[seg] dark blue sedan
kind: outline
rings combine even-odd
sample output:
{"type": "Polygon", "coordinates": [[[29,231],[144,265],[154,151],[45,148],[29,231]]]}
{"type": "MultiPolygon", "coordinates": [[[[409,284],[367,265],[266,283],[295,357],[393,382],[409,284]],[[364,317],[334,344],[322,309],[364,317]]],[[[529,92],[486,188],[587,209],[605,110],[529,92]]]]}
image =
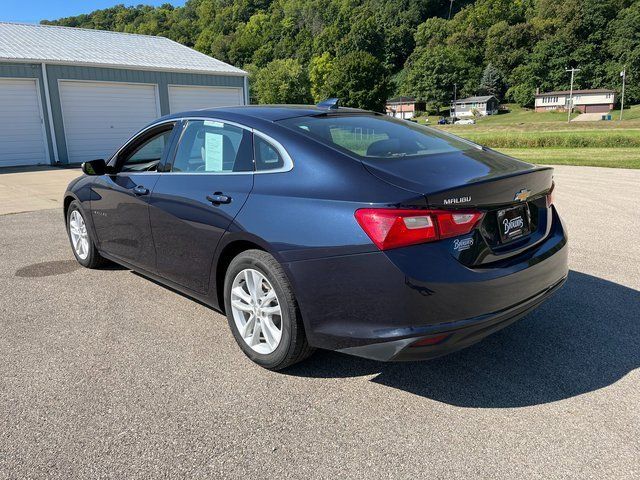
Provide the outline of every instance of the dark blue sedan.
{"type": "Polygon", "coordinates": [[[506,326],[531,311],[562,285],[567,275],[567,235],[553,203],[553,171],[511,158],[443,132],[371,112],[329,106],[249,106],[193,111],[163,117],[140,131],[108,160],[93,160],[82,165],[86,174],[69,184],[63,208],[74,255],[81,264],[92,269],[110,259],[226,313],[237,343],[249,358],[267,369],[282,369],[309,356],[315,348],[331,349],[376,360],[414,360],[439,356],[465,347],[506,326]]]}

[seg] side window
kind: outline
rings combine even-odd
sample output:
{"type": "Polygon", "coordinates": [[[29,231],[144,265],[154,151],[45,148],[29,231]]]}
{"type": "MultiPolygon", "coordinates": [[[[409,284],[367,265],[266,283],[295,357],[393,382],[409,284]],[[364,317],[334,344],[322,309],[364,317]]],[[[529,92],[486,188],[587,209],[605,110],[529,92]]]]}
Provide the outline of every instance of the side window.
{"type": "Polygon", "coordinates": [[[132,152],[126,155],[125,160],[121,164],[120,171],[125,172],[156,171],[162,157],[167,146],[173,129],[171,128],[153,136],[141,144],[132,152]]]}
{"type": "Polygon", "coordinates": [[[253,157],[251,151],[251,135],[247,130],[221,122],[204,120],[190,120],[184,130],[175,157],[171,172],[212,173],[224,173],[253,171],[253,157]]]}
{"type": "Polygon", "coordinates": [[[256,165],[256,171],[265,171],[277,169],[283,167],[284,162],[280,154],[276,148],[258,135],[254,135],[254,145],[256,165]]]}

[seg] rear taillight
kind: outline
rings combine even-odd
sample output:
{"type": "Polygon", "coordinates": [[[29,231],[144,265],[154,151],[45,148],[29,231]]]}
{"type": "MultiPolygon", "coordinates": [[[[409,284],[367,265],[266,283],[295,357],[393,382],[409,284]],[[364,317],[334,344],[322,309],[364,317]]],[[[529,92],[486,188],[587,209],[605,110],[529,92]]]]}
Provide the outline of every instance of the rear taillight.
{"type": "Polygon", "coordinates": [[[400,209],[360,209],[355,212],[355,216],[359,224],[375,244],[382,250],[395,248],[453,237],[469,233],[483,216],[482,212],[470,210],[457,211],[435,210],[400,209]]]}
{"type": "Polygon", "coordinates": [[[548,209],[554,202],[554,197],[555,183],[552,183],[552,185],[549,191],[546,196],[546,205],[548,209]]]}

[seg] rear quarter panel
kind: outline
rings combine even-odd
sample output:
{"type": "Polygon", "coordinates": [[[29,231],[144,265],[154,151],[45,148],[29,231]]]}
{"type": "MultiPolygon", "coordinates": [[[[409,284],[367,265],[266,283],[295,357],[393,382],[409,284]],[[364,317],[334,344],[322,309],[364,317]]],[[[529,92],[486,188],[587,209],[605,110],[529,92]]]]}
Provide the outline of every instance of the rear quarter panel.
{"type": "Polygon", "coordinates": [[[409,205],[426,206],[425,198],[390,185],[370,174],[361,163],[311,141],[295,138],[276,138],[286,147],[294,162],[292,171],[280,173],[259,173],[255,175],[254,187],[245,205],[236,218],[230,235],[241,236],[244,231],[265,241],[282,262],[337,255],[345,255],[378,250],[355,220],[354,211],[369,205],[387,206],[409,205]]]}
{"type": "MultiPolygon", "coordinates": [[[[246,240],[258,245],[273,255],[283,267],[298,298],[308,298],[307,285],[301,284],[293,273],[291,266],[308,260],[335,257],[346,257],[378,250],[356,221],[354,213],[357,209],[370,206],[427,206],[424,196],[412,193],[389,184],[370,174],[360,162],[344,156],[311,140],[291,134],[293,138],[271,132],[266,132],[285,146],[294,163],[292,171],[279,173],[257,173],[254,178],[254,187],[245,204],[220,243],[218,257],[225,247],[234,242],[246,240]]],[[[319,268],[316,272],[318,282],[334,283],[339,272],[319,268]]],[[[305,324],[312,315],[306,313],[310,303],[301,301],[300,307],[305,324]]]]}

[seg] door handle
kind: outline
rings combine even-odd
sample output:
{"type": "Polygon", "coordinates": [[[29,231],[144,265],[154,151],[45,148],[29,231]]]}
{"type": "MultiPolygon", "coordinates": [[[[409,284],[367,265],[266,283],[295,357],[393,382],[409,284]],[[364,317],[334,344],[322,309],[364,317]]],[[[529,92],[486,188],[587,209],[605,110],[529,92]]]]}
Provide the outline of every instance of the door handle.
{"type": "Polygon", "coordinates": [[[142,185],[138,185],[132,189],[133,193],[138,196],[145,195],[149,194],[149,190],[143,186],[142,185]]]}
{"type": "Polygon", "coordinates": [[[229,204],[232,200],[230,196],[225,195],[221,192],[216,192],[212,195],[207,195],[206,199],[210,202],[215,205],[224,204],[229,204]]]}

